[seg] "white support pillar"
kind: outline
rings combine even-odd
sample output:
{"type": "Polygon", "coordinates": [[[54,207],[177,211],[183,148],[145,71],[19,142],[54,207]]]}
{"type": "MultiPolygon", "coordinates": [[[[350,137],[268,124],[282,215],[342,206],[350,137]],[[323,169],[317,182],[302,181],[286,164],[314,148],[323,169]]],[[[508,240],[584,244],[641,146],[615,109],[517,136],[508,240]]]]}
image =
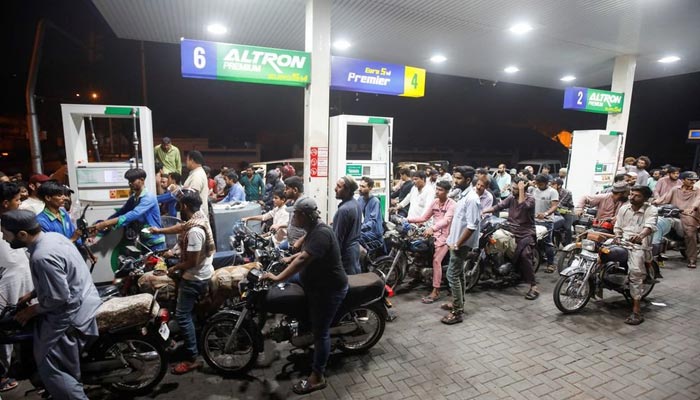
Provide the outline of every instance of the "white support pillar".
{"type": "Polygon", "coordinates": [[[327,208],[329,185],[328,176],[316,177],[311,177],[310,153],[311,147],[328,148],[330,80],[330,46],[331,0],[306,0],[306,11],[305,51],[311,52],[311,84],[305,89],[304,118],[304,191],[307,196],[315,199],[321,212],[321,218],[325,221],[327,217],[327,208]]]}
{"type": "Polygon", "coordinates": [[[618,157],[617,168],[621,168],[623,162],[626,139],[628,135],[628,125],[631,103],[636,65],[636,57],[632,55],[623,55],[615,58],[612,80],[611,91],[624,93],[624,100],[621,114],[608,114],[606,130],[611,131],[618,131],[623,133],[621,144],[618,157]]]}

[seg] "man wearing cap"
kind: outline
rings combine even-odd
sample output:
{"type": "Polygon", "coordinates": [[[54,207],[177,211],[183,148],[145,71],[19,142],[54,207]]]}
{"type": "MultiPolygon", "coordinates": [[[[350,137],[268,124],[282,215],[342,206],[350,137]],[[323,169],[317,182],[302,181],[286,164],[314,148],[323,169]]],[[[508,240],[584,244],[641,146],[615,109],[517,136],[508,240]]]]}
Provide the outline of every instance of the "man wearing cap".
{"type": "Polygon", "coordinates": [[[172,145],[170,137],[164,137],[159,145],[155,146],[154,151],[155,161],[160,162],[163,166],[163,173],[169,173],[173,172],[182,173],[182,167],[180,151],[176,146],[172,145]]]}
{"type": "MultiPolygon", "coordinates": [[[[688,268],[696,269],[697,253],[697,234],[700,227],[700,189],[695,188],[694,185],[698,180],[698,174],[692,171],[686,171],[680,174],[680,178],[683,186],[674,188],[663,196],[655,199],[652,204],[656,205],[663,204],[670,204],[682,210],[679,220],[673,219],[673,225],[679,235],[683,237],[686,245],[686,255],[688,263],[688,268]]],[[[659,224],[662,224],[667,218],[659,217],[659,224]]],[[[654,242],[662,242],[656,235],[654,242]]]]}
{"type": "Polygon", "coordinates": [[[590,195],[581,197],[576,205],[576,213],[579,217],[581,215],[584,207],[588,206],[593,207],[597,207],[596,219],[601,220],[609,220],[614,222],[614,220],[620,207],[627,201],[627,196],[629,192],[629,187],[626,182],[616,182],[612,188],[612,192],[595,195],[590,195]]]}
{"type": "Polygon", "coordinates": [[[640,303],[644,287],[644,281],[646,277],[647,264],[652,261],[651,236],[656,229],[658,212],[656,207],[647,202],[651,196],[651,190],[645,185],[635,185],[630,189],[629,202],[621,207],[616,216],[614,231],[616,238],[621,238],[632,243],[633,247],[628,249],[628,275],[629,289],[633,304],[632,312],[625,322],[630,325],[638,325],[644,321],[641,311],[640,303]]]}
{"type": "Polygon", "coordinates": [[[101,301],[84,260],[72,242],[62,235],[54,232],[43,233],[33,213],[26,210],[12,210],[1,216],[3,238],[13,248],[27,247],[30,254],[30,268],[35,290],[22,296],[18,303],[25,303],[35,297],[39,301],[16,314],[15,319],[23,325],[36,316],[38,320],[34,327],[33,353],[41,381],[54,399],[88,399],[80,382],[80,355],[87,342],[98,335],[98,330],[95,315],[101,301]]]}
{"type": "Polygon", "coordinates": [[[23,210],[29,210],[37,214],[41,213],[44,208],[44,203],[38,195],[38,191],[41,185],[45,182],[49,181],[51,179],[47,176],[42,174],[35,174],[30,177],[28,186],[29,190],[29,197],[23,201],[19,208],[23,210]]]}
{"type": "Polygon", "coordinates": [[[132,193],[125,205],[121,208],[107,220],[99,222],[92,227],[93,231],[100,231],[113,226],[117,228],[123,227],[132,223],[137,223],[140,234],[145,243],[148,248],[154,251],[166,250],[165,237],[159,233],[146,233],[142,230],[151,227],[162,228],[160,212],[156,196],[148,191],[145,187],[146,172],[141,169],[130,169],[125,172],[124,177],[128,182],[132,193]]]}
{"type": "Polygon", "coordinates": [[[285,187],[284,182],[280,178],[281,172],[277,169],[273,169],[268,171],[266,177],[265,193],[262,200],[262,203],[267,209],[271,210],[275,208],[273,198],[274,193],[280,191],[284,191],[285,187]]]}
{"type": "Polygon", "coordinates": [[[630,187],[635,185],[638,179],[638,173],[635,171],[627,171],[625,174],[625,181],[630,187]]]}
{"type": "Polygon", "coordinates": [[[348,176],[343,176],[337,182],[335,187],[336,199],[342,200],[337,209],[333,217],[333,231],[335,232],[341,251],[341,258],[346,274],[350,275],[361,273],[359,260],[360,250],[360,237],[362,221],[362,209],[359,204],[354,198],[354,193],[358,189],[358,185],[352,177],[348,176]]]}
{"type": "Polygon", "coordinates": [[[677,187],[681,187],[682,181],[679,179],[680,175],[680,169],[676,167],[670,166],[667,169],[667,174],[663,177],[659,179],[655,186],[653,190],[653,198],[660,198],[664,196],[672,190],[677,187]]]}
{"type": "Polygon", "coordinates": [[[300,252],[282,260],[289,265],[278,276],[266,271],[262,279],[269,279],[275,282],[283,282],[298,274],[300,284],[304,289],[307,300],[311,329],[314,339],[314,350],[311,375],[293,385],[293,392],[301,395],[325,388],[327,384],[324,375],[331,348],[329,328],[339,307],[344,299],[348,289],[348,280],[341,261],[340,248],[335,234],[331,228],[320,220],[316,202],[309,198],[300,198],[295,203],[293,209],[292,225],[302,227],[307,233],[300,252]]]}

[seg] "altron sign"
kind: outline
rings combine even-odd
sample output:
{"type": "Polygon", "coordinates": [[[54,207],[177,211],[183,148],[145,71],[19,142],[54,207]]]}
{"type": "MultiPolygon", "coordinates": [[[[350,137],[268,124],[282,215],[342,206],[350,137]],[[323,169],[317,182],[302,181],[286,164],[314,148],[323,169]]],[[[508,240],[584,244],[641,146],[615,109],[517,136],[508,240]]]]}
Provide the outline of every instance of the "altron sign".
{"type": "Polygon", "coordinates": [[[589,112],[608,114],[613,113],[622,113],[624,98],[624,93],[620,93],[594,89],[578,87],[571,87],[565,89],[564,103],[563,108],[589,112]]]}

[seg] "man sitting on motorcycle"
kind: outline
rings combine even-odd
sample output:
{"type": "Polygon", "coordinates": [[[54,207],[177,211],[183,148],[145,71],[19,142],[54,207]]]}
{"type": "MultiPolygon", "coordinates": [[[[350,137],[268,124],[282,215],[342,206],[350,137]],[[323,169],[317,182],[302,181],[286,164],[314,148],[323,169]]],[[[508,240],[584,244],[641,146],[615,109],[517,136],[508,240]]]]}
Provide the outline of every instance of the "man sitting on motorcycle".
{"type": "Polygon", "coordinates": [[[621,206],[627,201],[627,197],[629,193],[629,187],[626,182],[616,182],[613,186],[612,192],[608,193],[584,196],[581,198],[576,206],[576,214],[580,216],[585,206],[597,207],[596,219],[600,221],[609,220],[614,223],[614,220],[621,206]]]}
{"type": "Polygon", "coordinates": [[[482,215],[508,209],[508,215],[509,231],[515,236],[516,242],[515,256],[513,261],[515,265],[519,267],[524,281],[530,284],[530,288],[525,297],[528,300],[534,300],[538,298],[539,294],[532,264],[534,247],[536,242],[535,223],[534,219],[535,215],[535,198],[527,194],[527,188],[528,184],[526,178],[518,177],[514,179],[512,190],[512,195],[501,201],[498,205],[482,211],[482,215]]]}
{"type": "Polygon", "coordinates": [[[179,242],[173,253],[180,252],[180,262],[167,270],[169,275],[182,270],[182,278],[179,284],[176,313],[175,317],[183,333],[186,351],[188,359],[174,366],[172,370],[173,374],[183,374],[202,367],[202,363],[197,361],[198,351],[196,334],[192,316],[195,305],[200,297],[205,293],[214,272],[213,263],[213,257],[215,250],[214,240],[207,216],[200,210],[202,203],[201,198],[196,191],[188,191],[181,196],[178,201],[181,216],[185,222],[184,226],[186,230],[179,237],[179,242]]]}
{"type": "Polygon", "coordinates": [[[436,198],[421,217],[408,218],[408,223],[423,223],[432,219],[432,226],[426,229],[424,233],[426,237],[434,236],[434,250],[432,266],[433,272],[433,288],[429,296],[422,298],[422,302],[426,304],[434,303],[440,296],[440,289],[442,278],[442,262],[448,250],[446,243],[454,213],[456,204],[454,200],[448,199],[447,195],[451,187],[450,182],[446,181],[438,181],[435,188],[436,198]]]}
{"type": "MultiPolygon", "coordinates": [[[[571,192],[563,187],[563,180],[559,178],[555,178],[550,184],[551,187],[559,193],[559,202],[557,212],[563,219],[562,226],[564,230],[563,246],[572,242],[572,227],[574,220],[574,206],[571,192]]],[[[555,231],[557,228],[555,225],[555,231]]]]}
{"type": "MultiPolygon", "coordinates": [[[[686,255],[688,263],[688,268],[696,269],[697,253],[697,233],[700,226],[700,213],[698,213],[700,205],[700,189],[695,188],[694,185],[698,180],[698,174],[692,171],[686,171],[679,175],[683,186],[674,188],[663,196],[656,199],[651,203],[655,205],[664,204],[670,204],[680,209],[681,214],[679,219],[673,218],[671,222],[674,227],[678,227],[677,233],[684,238],[686,249],[686,255]]],[[[655,237],[655,242],[661,243],[661,238],[655,237]]],[[[659,224],[667,218],[659,217],[659,224]]]]}
{"type": "Polygon", "coordinates": [[[34,213],[25,209],[5,212],[1,217],[3,239],[7,241],[13,249],[27,247],[30,255],[30,270],[35,287],[33,291],[24,295],[19,299],[18,304],[24,304],[36,297],[38,302],[17,313],[15,319],[23,325],[36,317],[38,321],[34,326],[33,353],[40,380],[54,399],[88,399],[80,382],[80,364],[81,352],[90,339],[99,336],[95,316],[101,301],[84,260],[75,245],[63,235],[53,232],[43,233],[34,213]]]}
{"type": "Polygon", "coordinates": [[[622,238],[637,246],[628,250],[628,281],[633,304],[632,313],[624,322],[631,325],[640,325],[644,320],[641,311],[640,303],[643,290],[643,283],[646,276],[646,264],[652,261],[651,243],[652,235],[656,228],[658,213],[656,207],[646,202],[652,195],[651,189],[646,186],[636,185],[630,188],[629,203],[622,206],[617,214],[614,229],[614,233],[617,238],[622,238]]]}
{"type": "Polygon", "coordinates": [[[315,200],[308,198],[302,198],[295,202],[292,223],[304,229],[307,233],[300,252],[284,260],[288,265],[278,276],[266,271],[262,278],[278,282],[283,282],[296,275],[308,300],[310,322],[314,340],[314,352],[311,374],[293,386],[293,392],[301,395],[325,388],[327,384],[324,374],[330,351],[330,327],[337,311],[348,291],[348,279],[342,264],[339,245],[335,234],[331,228],[319,219],[319,213],[315,200]]]}

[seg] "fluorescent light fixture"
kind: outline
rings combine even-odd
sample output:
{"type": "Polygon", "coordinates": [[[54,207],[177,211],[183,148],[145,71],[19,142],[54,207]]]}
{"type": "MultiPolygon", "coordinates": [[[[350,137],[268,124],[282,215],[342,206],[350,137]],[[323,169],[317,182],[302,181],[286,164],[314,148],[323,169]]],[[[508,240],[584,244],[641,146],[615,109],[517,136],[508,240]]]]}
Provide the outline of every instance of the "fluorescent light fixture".
{"type": "Polygon", "coordinates": [[[430,58],[430,61],[434,63],[441,63],[446,61],[448,59],[443,55],[438,55],[435,55],[430,58]]]}
{"type": "Polygon", "coordinates": [[[228,29],[224,26],[220,24],[216,23],[212,23],[214,24],[208,24],[206,28],[208,32],[216,35],[220,35],[224,34],[228,32],[228,29]]]}
{"type": "Polygon", "coordinates": [[[504,71],[505,72],[510,74],[515,73],[520,71],[518,67],[516,66],[509,66],[505,68],[504,71]]]}
{"type": "Polygon", "coordinates": [[[526,33],[532,30],[533,28],[530,24],[524,23],[519,23],[510,27],[510,32],[521,35],[526,33]]]}
{"type": "Polygon", "coordinates": [[[567,82],[573,81],[577,78],[575,76],[571,75],[567,75],[559,79],[562,80],[560,81],[567,82]]]}
{"type": "Polygon", "coordinates": [[[680,57],[676,56],[667,56],[658,60],[658,62],[663,63],[671,63],[676,62],[680,60],[680,57]]]}
{"type": "Polygon", "coordinates": [[[338,50],[346,50],[352,46],[352,44],[346,40],[341,40],[338,40],[333,43],[333,47],[338,50]]]}

